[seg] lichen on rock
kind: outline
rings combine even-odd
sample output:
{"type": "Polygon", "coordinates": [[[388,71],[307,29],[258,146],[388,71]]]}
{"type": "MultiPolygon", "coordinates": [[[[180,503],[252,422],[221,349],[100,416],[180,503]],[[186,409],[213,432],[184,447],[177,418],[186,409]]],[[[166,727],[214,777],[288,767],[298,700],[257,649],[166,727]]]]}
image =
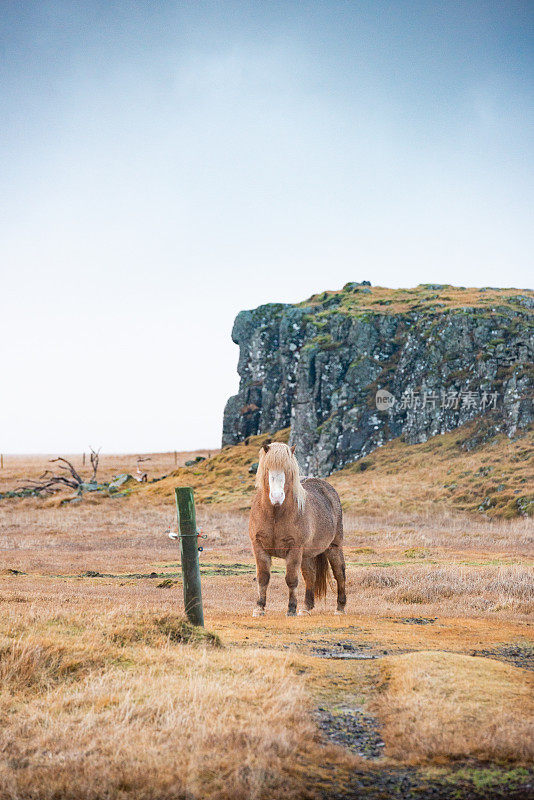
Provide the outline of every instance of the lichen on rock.
{"type": "Polygon", "coordinates": [[[431,436],[449,431],[480,415],[485,415],[487,436],[503,431],[511,436],[534,420],[532,391],[534,342],[532,318],[534,292],[523,289],[467,289],[431,283],[411,289],[390,290],[364,283],[347,283],[341,291],[321,293],[300,304],[270,304],[237,314],[231,337],[240,349],[238,369],[240,377],[239,393],[228,400],[223,421],[223,445],[235,444],[251,436],[291,427],[290,443],[295,444],[300,464],[308,474],[326,475],[365,455],[391,439],[402,436],[408,444],[423,443],[431,436]],[[376,400],[378,390],[385,403],[376,400]]]}

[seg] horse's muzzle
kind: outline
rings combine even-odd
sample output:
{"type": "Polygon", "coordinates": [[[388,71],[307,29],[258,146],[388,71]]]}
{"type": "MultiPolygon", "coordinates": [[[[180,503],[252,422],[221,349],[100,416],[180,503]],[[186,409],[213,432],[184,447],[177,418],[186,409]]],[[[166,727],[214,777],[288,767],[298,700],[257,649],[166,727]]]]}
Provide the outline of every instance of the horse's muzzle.
{"type": "Polygon", "coordinates": [[[269,496],[271,504],[274,506],[278,505],[282,505],[285,499],[285,492],[280,495],[275,495],[271,492],[269,496]]]}

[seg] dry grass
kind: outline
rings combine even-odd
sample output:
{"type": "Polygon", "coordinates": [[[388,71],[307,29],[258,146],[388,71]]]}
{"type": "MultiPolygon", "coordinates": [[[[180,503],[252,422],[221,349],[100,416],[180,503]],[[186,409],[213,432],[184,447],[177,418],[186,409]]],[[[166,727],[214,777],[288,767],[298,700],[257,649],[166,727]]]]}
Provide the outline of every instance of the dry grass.
{"type": "MultiPolygon", "coordinates": [[[[391,289],[387,287],[371,286],[368,293],[341,289],[322,292],[313,296],[299,305],[306,306],[320,306],[336,297],[342,302],[333,309],[338,313],[347,313],[356,314],[361,313],[390,314],[407,313],[411,311],[441,313],[452,310],[469,310],[475,308],[490,313],[497,308],[517,308],[515,297],[534,297],[534,291],[527,289],[503,288],[488,289],[460,287],[446,285],[437,289],[425,284],[412,288],[391,289]]],[[[331,309],[327,307],[326,313],[331,313],[331,309]]]]}
{"type": "Polygon", "coordinates": [[[142,494],[144,502],[152,500],[159,501],[163,498],[174,497],[174,488],[178,485],[186,485],[194,488],[197,502],[240,509],[248,509],[254,490],[255,476],[248,471],[251,465],[257,462],[261,446],[267,438],[277,441],[287,442],[289,437],[289,429],[284,429],[271,436],[263,435],[251,437],[244,443],[223,449],[209,460],[190,467],[186,467],[175,470],[169,478],[152,485],[138,487],[138,493],[142,494]]]}
{"type": "MultiPolygon", "coordinates": [[[[222,638],[223,648],[210,638],[200,641],[179,615],[183,606],[178,547],[165,533],[176,516],[171,490],[192,472],[180,470],[169,482],[168,496],[144,489],[123,500],[84,498],[82,503],[56,508],[31,498],[0,503],[0,753],[0,800],[48,800],[66,798],[237,798],[306,797],[319,778],[337,780],[346,756],[317,744],[309,710],[314,703],[368,703],[375,690],[380,661],[330,661],[313,656],[314,648],[344,642],[376,652],[494,650],[528,642],[527,613],[532,610],[532,520],[478,520],[442,509],[433,515],[385,510],[375,515],[348,512],[345,523],[349,602],[346,617],[334,617],[334,594],[310,617],[286,619],[287,590],[279,561],[270,585],[267,615],[259,621],[250,619],[256,592],[253,561],[247,534],[247,513],[228,504],[198,504],[197,517],[208,536],[201,558],[204,607],[208,627],[222,638]],[[419,626],[406,617],[437,616],[436,623],[419,626]],[[159,588],[163,577],[170,578],[170,589],[159,588]]],[[[405,718],[413,695],[412,741],[429,739],[428,751],[397,747],[394,728],[386,734],[390,755],[400,760],[446,759],[449,739],[437,747],[428,718],[421,714],[419,693],[406,694],[405,718]]],[[[503,727],[494,750],[468,751],[476,757],[524,760],[526,748],[515,739],[526,715],[517,712],[518,724],[499,716],[503,727]]],[[[213,457],[214,469],[229,469],[227,498],[244,462],[236,447],[213,457]]],[[[509,672],[495,672],[496,697],[508,702],[509,672]]],[[[445,662],[436,690],[459,677],[455,662],[445,662]]],[[[493,720],[480,714],[474,718],[483,731],[482,742],[491,740],[493,720]]],[[[414,652],[400,665],[408,673],[419,656],[414,652]]],[[[256,442],[242,448],[248,459],[257,449],[256,442]]],[[[476,677],[466,672],[465,685],[477,687],[476,677]]]]}
{"type": "MultiPolygon", "coordinates": [[[[350,466],[333,474],[329,479],[340,495],[344,509],[353,513],[382,515],[405,513],[436,514],[436,508],[472,512],[479,516],[511,519],[534,514],[532,455],[534,451],[534,428],[513,441],[501,434],[471,450],[464,447],[478,431],[477,423],[470,423],[455,431],[433,437],[423,444],[408,445],[399,440],[392,441],[350,466]]],[[[249,438],[248,443],[226,448],[209,460],[196,466],[177,470],[167,479],[147,487],[137,487],[145,501],[172,497],[175,485],[189,485],[194,488],[199,502],[240,509],[248,508],[254,491],[254,476],[249,473],[249,466],[258,460],[258,451],[267,435],[249,438]]],[[[274,436],[274,440],[287,441],[290,431],[284,430],[274,436]]]]}
{"type": "MultiPolygon", "coordinates": [[[[424,514],[434,516],[446,510],[472,512],[479,517],[513,519],[534,513],[532,454],[534,450],[534,428],[513,441],[501,434],[472,449],[466,449],[465,444],[470,442],[480,426],[475,423],[470,423],[455,431],[433,437],[423,444],[409,445],[395,439],[364,458],[330,476],[329,480],[339,493],[345,510],[352,513],[378,515],[385,518],[392,514],[424,514]]],[[[208,460],[197,465],[174,470],[168,478],[153,484],[134,487],[134,496],[141,496],[143,503],[172,502],[175,485],[187,485],[193,487],[199,503],[237,510],[248,509],[254,492],[254,476],[248,470],[258,459],[258,452],[267,435],[253,436],[245,443],[225,448],[208,460]]],[[[277,441],[287,441],[290,433],[288,428],[271,437],[277,441]]]]}
{"type": "Polygon", "coordinates": [[[480,423],[470,423],[454,431],[433,437],[423,444],[408,445],[397,438],[350,466],[332,475],[329,479],[341,496],[345,508],[355,513],[381,514],[418,512],[436,515],[436,508],[481,513],[490,518],[499,517],[510,519],[534,513],[533,474],[534,431],[532,427],[523,435],[514,440],[500,434],[474,449],[465,449],[464,445],[480,429],[480,423]]]}
{"type": "Polygon", "coordinates": [[[47,638],[37,638],[22,636],[15,640],[3,637],[0,646],[0,681],[2,696],[16,699],[18,694],[28,691],[34,692],[38,691],[45,692],[59,682],[103,666],[106,658],[106,649],[93,652],[79,643],[53,643],[47,638]]]}
{"type": "MultiPolygon", "coordinates": [[[[484,443],[472,448],[472,438],[480,434],[480,421],[470,423],[450,433],[433,437],[423,444],[408,445],[397,439],[332,475],[329,480],[339,493],[345,510],[353,514],[379,516],[383,519],[393,516],[412,514],[435,517],[447,512],[468,512],[479,518],[519,519],[534,514],[532,455],[534,451],[534,426],[512,441],[504,435],[494,436],[484,443]]],[[[175,486],[192,486],[198,503],[236,511],[248,509],[254,492],[254,475],[249,472],[251,465],[258,461],[258,452],[267,435],[251,437],[247,442],[212,453],[209,459],[189,467],[173,468],[173,454],[153,454],[150,476],[168,475],[155,483],[129,485],[130,497],[109,497],[96,494],[84,497],[84,504],[140,502],[143,506],[173,504],[175,486]]],[[[104,456],[102,480],[122,471],[134,471],[135,463],[127,463],[127,457],[104,456]]],[[[24,470],[9,461],[0,477],[5,489],[19,485],[24,470]]],[[[52,499],[39,501],[39,507],[58,506],[67,495],[61,493],[52,499]]],[[[275,441],[288,441],[289,428],[272,435],[275,441]]],[[[35,463],[26,477],[36,477],[38,473],[35,463]]],[[[178,454],[182,461],[192,453],[178,454]]],[[[0,505],[14,501],[0,500],[0,505]]]]}
{"type": "MultiPolygon", "coordinates": [[[[140,468],[147,473],[149,479],[169,474],[178,467],[184,465],[186,460],[191,460],[198,456],[209,457],[217,453],[218,449],[207,450],[202,449],[194,451],[182,451],[174,453],[110,454],[100,453],[98,480],[109,481],[117,474],[126,473],[135,474],[137,467],[137,460],[139,456],[150,459],[140,464],[140,468]]],[[[21,455],[3,454],[3,467],[0,471],[0,493],[16,489],[28,479],[37,479],[47,469],[54,471],[58,464],[50,464],[49,460],[59,455],[66,457],[84,479],[89,480],[92,474],[88,453],[86,453],[86,463],[84,467],[82,454],[70,454],[57,453],[53,454],[29,454],[21,455]]]]}
{"type": "Polygon", "coordinates": [[[503,556],[530,555],[534,552],[534,521],[530,518],[518,518],[506,521],[501,518],[473,517],[438,506],[433,512],[429,509],[423,514],[385,510],[380,514],[365,515],[349,510],[344,513],[344,525],[350,544],[356,536],[360,546],[390,550],[411,551],[411,555],[434,555],[438,552],[448,552],[456,554],[476,552],[498,554],[503,556]]]}
{"type": "Polygon", "coordinates": [[[482,612],[498,612],[518,618],[523,616],[527,619],[534,611],[534,569],[530,566],[517,565],[498,567],[424,566],[409,567],[372,568],[359,571],[353,580],[356,589],[370,606],[377,605],[384,610],[401,605],[412,605],[423,606],[421,613],[438,612],[443,615],[476,615],[482,612]]]}
{"type": "Polygon", "coordinates": [[[527,762],[534,761],[534,677],[525,671],[490,660],[449,653],[421,652],[387,658],[381,663],[383,689],[374,706],[384,725],[383,733],[388,755],[414,763],[430,759],[474,757],[481,760],[527,762]]]}
{"type": "Polygon", "coordinates": [[[92,620],[91,614],[61,615],[41,611],[26,616],[23,634],[5,635],[0,650],[0,752],[0,798],[93,798],[110,797],[161,798],[183,796],[210,798],[269,798],[283,790],[288,797],[303,796],[293,771],[308,741],[313,741],[313,731],[307,712],[308,700],[287,667],[285,655],[275,653],[266,663],[260,653],[176,645],[177,635],[183,641],[183,620],[120,612],[92,620]]]}
{"type": "MultiPolygon", "coordinates": [[[[148,566],[177,560],[179,553],[178,545],[168,538],[167,531],[177,527],[175,507],[173,503],[162,505],[115,501],[95,503],[90,494],[83,503],[61,507],[45,507],[36,499],[7,501],[0,505],[0,575],[3,567],[32,573],[75,574],[89,569],[104,572],[146,572],[148,566]]],[[[250,558],[250,546],[247,531],[248,518],[244,512],[227,511],[208,506],[198,506],[197,521],[209,538],[204,544],[207,552],[215,550],[222,553],[230,551],[236,556],[250,558]]]]}
{"type": "MultiPolygon", "coordinates": [[[[457,514],[434,518],[390,513],[386,518],[348,514],[345,520],[345,546],[348,582],[348,611],[359,613],[406,615],[409,605],[418,614],[495,618],[521,620],[532,612],[534,522],[528,519],[510,521],[474,521],[457,514]]],[[[34,591],[42,603],[51,601],[48,576],[57,576],[56,599],[72,603],[90,596],[92,602],[139,602],[166,613],[173,610],[180,579],[179,549],[166,534],[167,527],[177,527],[174,505],[143,505],[139,497],[130,502],[94,503],[91,497],[79,505],[45,509],[37,500],[10,501],[0,505],[0,565],[28,574],[21,576],[5,576],[6,595],[0,591],[0,602],[19,597],[19,604],[34,591]],[[172,579],[176,585],[173,592],[162,592],[157,585],[164,579],[172,579]],[[102,573],[106,578],[81,578],[88,571],[102,573]],[[155,571],[158,581],[148,577],[155,571]]],[[[247,532],[248,514],[199,504],[196,517],[207,536],[201,560],[205,581],[204,598],[207,609],[222,609],[230,603],[236,613],[248,613],[255,597],[254,564],[247,532]],[[214,575],[216,564],[241,564],[235,576],[214,575]]],[[[273,575],[268,611],[284,609],[286,588],[282,575],[273,575]]],[[[333,603],[333,595],[328,595],[327,604],[333,603]]]]}

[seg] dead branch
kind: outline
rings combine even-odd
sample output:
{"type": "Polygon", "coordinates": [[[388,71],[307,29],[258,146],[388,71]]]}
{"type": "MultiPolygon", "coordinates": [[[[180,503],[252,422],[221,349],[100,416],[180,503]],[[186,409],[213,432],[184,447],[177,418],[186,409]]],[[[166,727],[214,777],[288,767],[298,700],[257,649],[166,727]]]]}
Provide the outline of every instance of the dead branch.
{"type": "Polygon", "coordinates": [[[53,475],[45,480],[39,480],[29,479],[20,487],[20,491],[29,490],[39,493],[43,492],[47,494],[52,494],[58,491],[62,488],[67,487],[71,489],[79,489],[79,484],[74,480],[61,475],[53,475]]]}
{"type": "Polygon", "coordinates": [[[91,452],[90,459],[91,465],[93,469],[93,474],[91,479],[92,483],[97,481],[97,470],[98,470],[100,447],[96,452],[91,446],[91,452]]]}
{"type": "Polygon", "coordinates": [[[49,460],[51,463],[56,462],[64,462],[67,466],[62,465],[64,464],[59,464],[59,467],[70,472],[73,478],[77,483],[77,485],[83,483],[83,480],[77,472],[72,464],[66,459],[62,457],[58,457],[49,460]]]}
{"type": "MultiPolygon", "coordinates": [[[[25,483],[20,486],[20,491],[26,490],[38,493],[52,494],[66,487],[71,489],[80,491],[84,481],[70,461],[63,457],[58,457],[50,459],[50,463],[57,463],[59,468],[68,474],[56,474],[47,469],[40,476],[38,480],[32,479],[27,479],[25,483]]],[[[92,482],[96,482],[99,459],[100,447],[96,452],[92,447],[90,459],[93,470],[92,482]]]]}
{"type": "Polygon", "coordinates": [[[38,480],[28,479],[20,488],[21,491],[27,490],[39,493],[52,494],[65,487],[75,490],[79,490],[84,481],[74,467],[70,461],[63,457],[58,457],[50,459],[50,463],[57,463],[59,468],[68,474],[56,474],[47,469],[40,476],[38,480]]]}

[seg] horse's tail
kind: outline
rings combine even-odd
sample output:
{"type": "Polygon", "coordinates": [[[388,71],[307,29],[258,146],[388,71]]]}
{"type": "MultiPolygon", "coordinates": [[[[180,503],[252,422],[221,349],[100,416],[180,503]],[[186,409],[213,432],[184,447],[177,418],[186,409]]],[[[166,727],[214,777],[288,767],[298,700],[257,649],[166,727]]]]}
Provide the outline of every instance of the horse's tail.
{"type": "Polygon", "coordinates": [[[329,572],[329,562],[326,553],[324,552],[315,557],[316,574],[315,587],[314,593],[316,598],[326,597],[328,584],[332,585],[331,578],[329,572]]]}

